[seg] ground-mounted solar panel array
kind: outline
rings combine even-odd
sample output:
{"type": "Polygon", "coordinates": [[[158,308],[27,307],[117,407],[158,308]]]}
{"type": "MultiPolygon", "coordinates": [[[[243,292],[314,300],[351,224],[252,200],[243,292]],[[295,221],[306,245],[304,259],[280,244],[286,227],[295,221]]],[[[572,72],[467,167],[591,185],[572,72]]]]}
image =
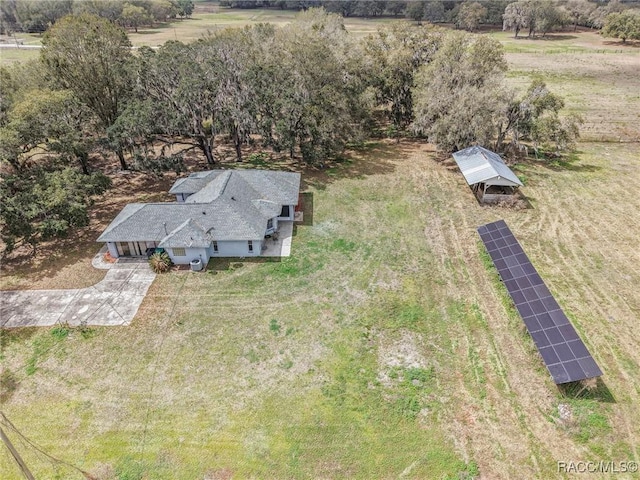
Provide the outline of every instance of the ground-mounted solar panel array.
{"type": "Polygon", "coordinates": [[[544,362],[556,384],[562,384],[602,376],[601,371],[575,330],[505,222],[502,220],[481,226],[477,230],[497,270],[540,353],[544,362]]]}

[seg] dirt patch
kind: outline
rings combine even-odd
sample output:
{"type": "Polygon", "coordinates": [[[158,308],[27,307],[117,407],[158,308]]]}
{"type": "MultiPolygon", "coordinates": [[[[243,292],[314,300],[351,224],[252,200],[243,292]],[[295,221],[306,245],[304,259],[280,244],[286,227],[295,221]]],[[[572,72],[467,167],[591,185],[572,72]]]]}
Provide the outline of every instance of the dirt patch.
{"type": "Polygon", "coordinates": [[[420,334],[406,330],[401,330],[398,332],[383,332],[379,334],[378,343],[378,362],[379,368],[378,379],[384,386],[389,387],[394,383],[389,374],[392,369],[427,368],[428,362],[425,356],[421,353],[424,349],[424,339],[420,334]]]}

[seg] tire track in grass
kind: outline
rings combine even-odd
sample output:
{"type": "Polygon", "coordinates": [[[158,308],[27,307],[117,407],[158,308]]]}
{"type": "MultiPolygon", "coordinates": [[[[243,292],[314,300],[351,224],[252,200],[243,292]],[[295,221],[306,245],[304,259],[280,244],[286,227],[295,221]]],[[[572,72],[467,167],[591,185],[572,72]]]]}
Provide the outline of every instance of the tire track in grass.
{"type": "MultiPolygon", "coordinates": [[[[486,474],[488,469],[498,476],[503,476],[511,469],[505,465],[499,467],[484,463],[493,456],[496,447],[509,454],[502,455],[505,459],[514,457],[514,445],[503,444],[504,438],[531,437],[531,431],[518,413],[519,407],[514,398],[510,394],[510,383],[504,374],[506,369],[500,349],[494,340],[490,337],[488,324],[473,332],[467,321],[458,319],[451,320],[457,331],[453,336],[464,340],[457,350],[462,358],[462,352],[476,352],[478,364],[474,367],[483,369],[488,380],[482,388],[486,389],[485,398],[478,398],[477,386],[463,375],[459,377],[457,390],[465,391],[468,398],[474,398],[474,402],[466,402],[460,410],[465,412],[461,418],[457,414],[449,421],[456,426],[455,430],[466,431],[465,450],[473,450],[473,457],[483,463],[481,470],[486,474]],[[508,405],[504,408],[498,407],[505,402],[505,389],[508,405]],[[491,366],[499,365],[498,372],[491,371],[491,366]],[[510,434],[504,435],[507,428],[512,430],[510,434]],[[504,421],[511,416],[511,422],[504,421]]],[[[447,291],[466,292],[457,299],[464,305],[471,303],[485,304],[486,292],[479,290],[477,279],[469,270],[468,266],[477,255],[476,241],[472,239],[475,232],[476,219],[473,220],[474,225],[470,225],[468,219],[461,215],[450,214],[448,221],[436,219],[430,224],[429,235],[437,234],[432,243],[441,246],[438,250],[443,259],[440,263],[443,269],[443,275],[452,278],[447,284],[447,291]],[[464,237],[460,236],[459,232],[464,232],[464,237]],[[454,260],[446,263],[446,258],[454,260]]],[[[534,445],[529,445],[527,449],[517,448],[520,457],[525,458],[529,456],[528,449],[535,450],[534,445]]],[[[468,364],[465,360],[459,367],[458,371],[468,371],[468,364]]],[[[501,307],[494,302],[488,309],[495,310],[501,307]]],[[[461,313],[462,318],[469,313],[461,313]]],[[[511,470],[512,475],[518,473],[511,470]]]]}
{"type": "MultiPolygon", "coordinates": [[[[543,268],[551,271],[552,281],[568,301],[564,302],[565,310],[572,314],[577,327],[585,326],[588,332],[581,335],[592,350],[597,346],[595,355],[605,370],[605,380],[612,388],[620,374],[624,379],[623,384],[629,385],[638,384],[637,369],[629,370],[624,361],[637,349],[628,340],[632,337],[633,328],[630,323],[636,317],[633,306],[623,296],[628,288],[636,282],[628,282],[629,277],[640,280],[637,267],[640,262],[631,260],[628,255],[637,256],[637,249],[630,249],[629,232],[638,232],[638,226],[634,216],[630,216],[628,212],[638,211],[638,198],[630,195],[625,186],[611,175],[593,180],[560,173],[552,185],[556,188],[541,192],[545,213],[541,218],[548,216],[563,227],[554,237],[561,240],[553,242],[553,237],[537,242],[542,252],[543,268]],[[572,194],[562,203],[554,202],[563,183],[572,186],[563,190],[572,194]],[[607,253],[603,256],[605,263],[601,269],[593,258],[601,251],[607,253]],[[622,282],[620,276],[607,274],[621,270],[626,271],[626,281],[622,282]],[[612,313],[617,317],[616,322],[611,324],[612,313]],[[551,250],[541,248],[545,245],[552,245],[551,250]]],[[[616,415],[612,422],[619,424],[622,431],[632,432],[628,419],[638,418],[638,411],[631,406],[638,404],[637,392],[632,391],[628,402],[619,402],[618,407],[626,413],[616,415]]],[[[635,445],[637,436],[631,433],[627,438],[628,444],[635,445]]],[[[538,228],[539,232],[544,232],[545,221],[541,221],[538,228]]],[[[634,184],[637,174],[630,178],[634,184]]],[[[631,293],[625,293],[630,298],[634,298],[631,293]]]]}

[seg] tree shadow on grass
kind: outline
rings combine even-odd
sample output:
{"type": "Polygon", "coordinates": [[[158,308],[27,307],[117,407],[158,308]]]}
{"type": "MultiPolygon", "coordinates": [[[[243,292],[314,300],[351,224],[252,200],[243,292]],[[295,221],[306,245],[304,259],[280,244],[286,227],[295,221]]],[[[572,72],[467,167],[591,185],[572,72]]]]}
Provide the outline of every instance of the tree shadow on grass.
{"type": "Polygon", "coordinates": [[[620,41],[603,41],[603,44],[606,45],[619,47],[626,48],[624,47],[636,48],[640,48],[640,41],[628,40],[625,42],[620,41]]]}
{"type": "Polygon", "coordinates": [[[556,158],[544,158],[527,159],[531,163],[555,171],[562,171],[583,172],[587,173],[601,171],[602,167],[595,165],[581,163],[580,155],[585,152],[580,151],[575,151],[564,156],[556,158]]]}
{"type": "Polygon", "coordinates": [[[136,32],[130,32],[130,33],[142,35],[155,34],[159,33],[162,30],[171,29],[176,27],[170,23],[159,23],[145,29],[140,29],[136,32]]]}
{"type": "MultiPolygon", "coordinates": [[[[303,221],[298,224],[308,226],[313,226],[314,208],[314,196],[313,192],[304,192],[299,195],[299,203],[300,209],[303,214],[303,221]]],[[[297,224],[294,223],[294,230],[293,235],[295,236],[297,232],[297,224]]]]}
{"type": "Polygon", "coordinates": [[[342,157],[335,160],[317,165],[307,166],[302,170],[303,176],[303,187],[312,187],[322,190],[336,181],[344,179],[361,179],[371,175],[376,175],[392,173],[395,169],[395,161],[407,157],[416,152],[416,147],[424,145],[424,142],[419,142],[412,140],[402,139],[398,141],[387,139],[381,139],[376,141],[368,142],[361,146],[353,147],[345,153],[342,157]]]}
{"type": "Polygon", "coordinates": [[[578,37],[576,35],[562,34],[548,34],[544,36],[526,37],[522,37],[531,39],[529,40],[544,41],[560,41],[577,39],[578,37]]]}

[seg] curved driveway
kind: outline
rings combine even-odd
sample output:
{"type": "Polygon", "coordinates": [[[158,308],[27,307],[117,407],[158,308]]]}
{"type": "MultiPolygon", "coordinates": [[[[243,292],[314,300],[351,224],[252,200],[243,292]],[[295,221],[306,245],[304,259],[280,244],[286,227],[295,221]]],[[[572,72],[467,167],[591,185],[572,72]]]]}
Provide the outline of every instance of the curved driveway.
{"type": "Polygon", "coordinates": [[[49,326],[59,323],[67,323],[73,327],[81,324],[103,326],[128,325],[135,315],[155,276],[146,262],[124,263],[119,262],[110,266],[105,278],[94,286],[80,289],[52,290],[0,291],[0,326],[6,328],[33,326],[49,326]]]}

